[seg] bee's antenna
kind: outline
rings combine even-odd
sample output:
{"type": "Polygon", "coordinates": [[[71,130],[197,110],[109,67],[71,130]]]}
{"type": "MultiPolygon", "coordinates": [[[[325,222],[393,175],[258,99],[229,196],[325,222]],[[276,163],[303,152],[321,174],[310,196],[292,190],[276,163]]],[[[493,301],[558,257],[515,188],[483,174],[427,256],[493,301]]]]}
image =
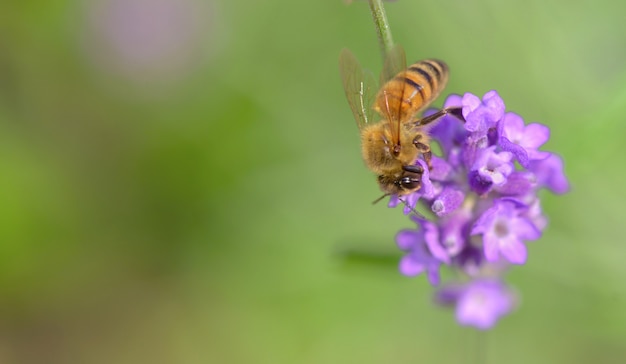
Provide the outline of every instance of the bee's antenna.
{"type": "Polygon", "coordinates": [[[388,196],[391,196],[389,195],[391,194],[387,193],[383,195],[372,202],[372,204],[375,204],[379,202],[384,198],[388,196]]]}
{"type": "Polygon", "coordinates": [[[399,198],[399,201],[403,203],[404,205],[410,209],[412,213],[413,213],[419,218],[425,220],[427,220],[427,218],[416,210],[415,208],[410,206],[405,200],[399,198]]]}

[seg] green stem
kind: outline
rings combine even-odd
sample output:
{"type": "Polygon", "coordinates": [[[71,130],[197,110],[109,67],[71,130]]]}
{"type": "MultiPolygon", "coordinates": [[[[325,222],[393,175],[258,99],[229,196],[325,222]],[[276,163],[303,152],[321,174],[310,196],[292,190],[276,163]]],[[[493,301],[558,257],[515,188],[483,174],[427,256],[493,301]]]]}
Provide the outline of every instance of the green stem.
{"type": "Polygon", "coordinates": [[[481,330],[476,330],[477,338],[477,342],[476,340],[477,345],[476,362],[478,364],[486,364],[487,362],[487,341],[486,332],[480,331],[481,330]]]}
{"type": "Polygon", "coordinates": [[[376,28],[382,55],[384,60],[388,51],[393,47],[393,40],[390,28],[387,19],[382,0],[369,0],[370,8],[374,22],[376,28]]]}

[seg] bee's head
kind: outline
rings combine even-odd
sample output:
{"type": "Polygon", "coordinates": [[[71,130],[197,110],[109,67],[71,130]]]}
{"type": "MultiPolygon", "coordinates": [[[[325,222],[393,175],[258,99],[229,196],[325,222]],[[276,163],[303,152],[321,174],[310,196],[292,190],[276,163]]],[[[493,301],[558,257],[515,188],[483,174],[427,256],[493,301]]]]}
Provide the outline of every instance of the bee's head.
{"type": "Polygon", "coordinates": [[[424,170],[418,165],[412,166],[403,166],[402,170],[398,173],[390,174],[382,174],[378,176],[378,182],[383,192],[390,195],[396,194],[400,196],[409,194],[418,190],[421,188],[421,178],[424,170]]]}

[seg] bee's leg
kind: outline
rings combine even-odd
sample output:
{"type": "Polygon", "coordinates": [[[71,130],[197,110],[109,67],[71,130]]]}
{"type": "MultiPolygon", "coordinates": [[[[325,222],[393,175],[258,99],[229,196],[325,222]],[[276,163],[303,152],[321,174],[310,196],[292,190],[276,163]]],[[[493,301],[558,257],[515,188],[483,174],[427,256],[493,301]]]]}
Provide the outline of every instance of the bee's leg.
{"type": "Polygon", "coordinates": [[[414,138],[413,143],[418,150],[423,156],[424,160],[428,166],[429,170],[432,170],[432,153],[428,144],[422,143],[420,141],[423,135],[419,134],[414,138]]]}
{"type": "Polygon", "coordinates": [[[416,126],[424,126],[429,124],[435,121],[448,114],[454,116],[465,123],[465,120],[462,114],[462,107],[450,107],[438,111],[430,115],[416,121],[416,126]]]}
{"type": "Polygon", "coordinates": [[[406,165],[402,167],[405,171],[421,175],[424,173],[423,167],[421,165],[417,164],[418,165],[406,165]]]}
{"type": "Polygon", "coordinates": [[[451,107],[444,110],[447,110],[447,114],[449,114],[455,116],[455,117],[463,122],[465,122],[465,119],[462,113],[462,107],[451,107]]]}
{"type": "Polygon", "coordinates": [[[429,169],[429,171],[432,170],[432,153],[429,148],[429,151],[427,152],[422,153],[424,160],[426,163],[429,169]]]}

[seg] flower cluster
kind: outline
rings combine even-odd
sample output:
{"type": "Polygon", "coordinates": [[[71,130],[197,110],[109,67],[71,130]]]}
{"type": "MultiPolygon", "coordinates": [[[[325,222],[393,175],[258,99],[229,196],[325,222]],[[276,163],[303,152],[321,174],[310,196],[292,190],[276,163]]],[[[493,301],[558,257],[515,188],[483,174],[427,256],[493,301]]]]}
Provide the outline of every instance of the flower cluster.
{"type": "Polygon", "coordinates": [[[401,231],[396,238],[397,244],[405,253],[399,264],[400,272],[407,276],[415,276],[425,272],[431,284],[440,284],[440,267],[446,264],[461,272],[465,281],[446,284],[436,293],[436,301],[441,304],[454,306],[458,323],[482,329],[490,329],[500,317],[510,312],[515,306],[515,295],[502,279],[508,267],[525,263],[527,259],[526,243],[539,238],[548,222],[543,214],[537,193],[542,187],[558,194],[564,193],[570,188],[563,172],[563,162],[559,156],[539,149],[549,138],[549,128],[539,123],[526,124],[519,115],[505,111],[505,105],[496,91],[489,91],[482,99],[469,93],[462,96],[452,95],[446,100],[444,107],[462,107],[463,122],[452,116],[445,116],[430,131],[431,136],[442,148],[442,157],[433,156],[431,171],[421,159],[416,162],[424,168],[421,190],[400,199],[396,195],[391,198],[390,207],[404,206],[404,213],[409,214],[419,202],[437,216],[433,221],[413,215],[419,229],[401,231]]]}

